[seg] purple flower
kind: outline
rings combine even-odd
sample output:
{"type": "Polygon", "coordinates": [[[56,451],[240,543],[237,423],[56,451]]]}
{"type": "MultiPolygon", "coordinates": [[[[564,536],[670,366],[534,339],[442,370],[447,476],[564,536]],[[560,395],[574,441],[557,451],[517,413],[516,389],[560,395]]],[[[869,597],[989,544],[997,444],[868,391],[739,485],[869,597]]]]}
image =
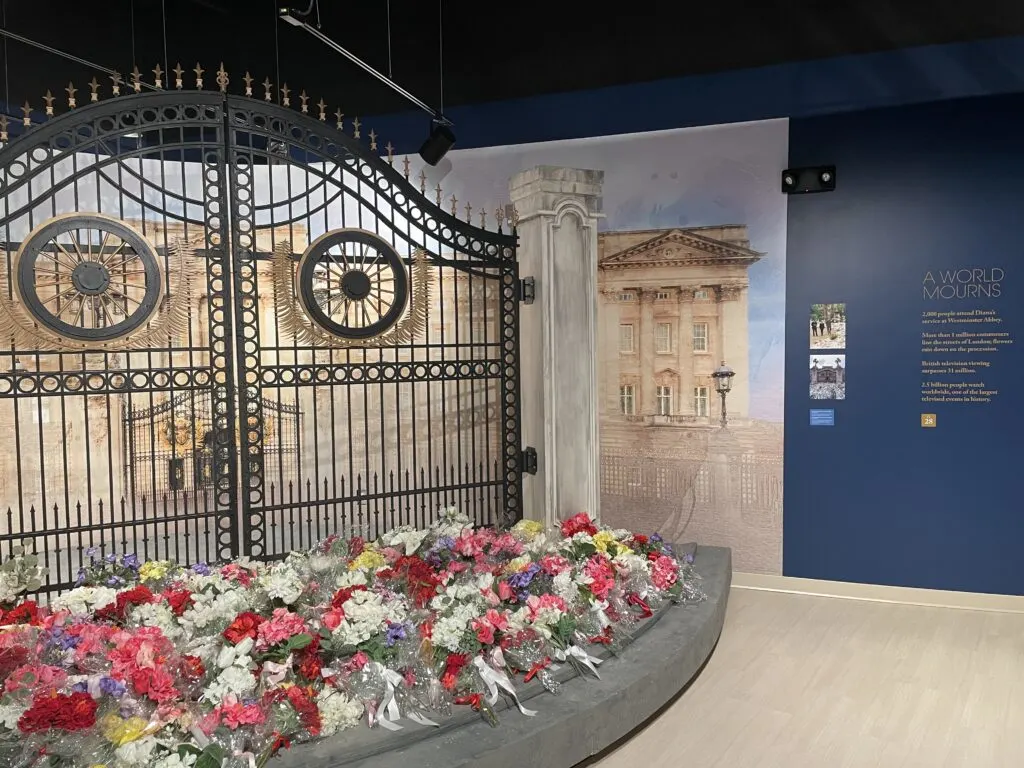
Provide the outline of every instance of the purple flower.
{"type": "Polygon", "coordinates": [[[105,694],[118,698],[120,698],[125,692],[126,688],[124,684],[110,677],[101,677],[99,684],[100,690],[105,694]]]}
{"type": "Polygon", "coordinates": [[[445,536],[439,538],[431,549],[444,550],[452,550],[455,545],[455,539],[450,536],[445,536]]]}
{"type": "Polygon", "coordinates": [[[110,553],[104,558],[106,562],[112,564],[116,563],[117,558],[115,553],[110,553]]]}
{"type": "Polygon", "coordinates": [[[403,624],[389,624],[388,628],[386,632],[385,644],[387,647],[391,647],[399,640],[403,640],[407,638],[407,627],[403,624]]]}
{"type": "Polygon", "coordinates": [[[87,573],[85,568],[81,567],[78,572],[76,582],[76,586],[82,586],[85,582],[87,577],[87,573]]]}
{"type": "Polygon", "coordinates": [[[118,576],[111,576],[107,581],[107,586],[112,587],[116,587],[124,585],[124,580],[118,576]]]}
{"type": "Polygon", "coordinates": [[[83,693],[88,692],[88,684],[85,682],[76,682],[72,687],[72,692],[81,692],[83,693]]]}
{"type": "Polygon", "coordinates": [[[98,548],[94,547],[90,547],[85,550],[85,554],[90,557],[90,559],[94,558],[98,553],[98,548]]]}
{"type": "Polygon", "coordinates": [[[194,573],[198,575],[205,576],[210,575],[211,571],[210,567],[204,562],[200,562],[192,565],[191,569],[194,573]]]}
{"type": "Polygon", "coordinates": [[[133,553],[124,556],[122,560],[122,565],[133,570],[138,569],[140,563],[139,562],[137,555],[133,553]]]}
{"type": "Polygon", "coordinates": [[[659,543],[663,541],[662,537],[657,532],[649,537],[649,540],[653,542],[659,542],[659,543]]]}

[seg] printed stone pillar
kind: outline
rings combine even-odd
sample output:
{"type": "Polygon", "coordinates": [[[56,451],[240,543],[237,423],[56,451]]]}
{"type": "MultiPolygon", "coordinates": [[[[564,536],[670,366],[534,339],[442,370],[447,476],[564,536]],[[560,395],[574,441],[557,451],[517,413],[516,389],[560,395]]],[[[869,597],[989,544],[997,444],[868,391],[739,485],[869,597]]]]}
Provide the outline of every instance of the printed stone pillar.
{"type": "Polygon", "coordinates": [[[510,180],[510,196],[519,216],[519,274],[536,278],[536,299],[534,305],[520,307],[520,340],[523,447],[532,446],[538,451],[538,474],[524,477],[524,516],[550,524],[583,510],[599,516],[598,362],[597,329],[597,226],[601,213],[603,172],[544,166],[519,173],[510,180]]]}
{"type": "Polygon", "coordinates": [[[619,348],[620,342],[620,313],[617,299],[618,291],[611,289],[605,289],[600,292],[598,315],[599,328],[598,341],[600,372],[599,370],[600,401],[599,418],[602,412],[610,416],[616,416],[620,410],[619,392],[620,382],[619,348]]]}
{"type": "Polygon", "coordinates": [[[655,397],[655,371],[654,340],[655,336],[654,315],[654,308],[655,292],[649,289],[638,289],[638,297],[641,303],[641,308],[639,329],[640,369],[640,398],[641,404],[640,413],[642,417],[654,416],[656,410],[655,397]]]}
{"type": "Polygon", "coordinates": [[[680,391],[677,398],[676,412],[681,415],[693,415],[694,411],[693,396],[693,356],[692,352],[693,324],[693,292],[690,288],[678,288],[679,318],[677,337],[677,348],[680,391]]]}
{"type": "Polygon", "coordinates": [[[723,360],[736,371],[731,390],[728,396],[727,407],[730,417],[746,418],[749,414],[750,382],[749,355],[749,337],[746,306],[747,286],[739,284],[720,285],[717,292],[718,302],[718,318],[720,339],[719,344],[719,359],[715,361],[716,366],[723,360]]]}

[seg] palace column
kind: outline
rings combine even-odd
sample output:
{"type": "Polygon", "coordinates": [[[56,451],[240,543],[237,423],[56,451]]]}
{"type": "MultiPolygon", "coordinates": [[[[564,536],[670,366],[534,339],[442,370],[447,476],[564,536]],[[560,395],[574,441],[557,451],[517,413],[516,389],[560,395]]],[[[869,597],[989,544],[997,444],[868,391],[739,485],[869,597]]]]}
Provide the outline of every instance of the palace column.
{"type": "Polygon", "coordinates": [[[519,274],[536,278],[536,299],[534,305],[520,307],[522,445],[536,448],[538,455],[538,473],[524,477],[523,515],[550,524],[583,510],[599,516],[598,359],[597,326],[597,225],[601,217],[603,172],[546,166],[541,166],[519,173],[510,180],[510,197],[519,216],[519,274]]]}
{"type": "Polygon", "coordinates": [[[599,328],[598,341],[600,370],[599,375],[600,396],[599,416],[604,415],[614,418],[618,416],[620,409],[619,394],[620,378],[619,350],[620,340],[620,313],[617,298],[619,292],[614,289],[605,289],[600,292],[598,315],[599,328]]]}
{"type": "Polygon", "coordinates": [[[692,348],[693,326],[693,290],[682,287],[678,289],[679,315],[677,338],[677,348],[680,391],[677,396],[676,411],[681,415],[693,415],[693,357],[692,348]]]}
{"type": "Polygon", "coordinates": [[[723,360],[737,372],[727,399],[729,415],[745,418],[749,415],[750,381],[749,350],[749,333],[747,317],[747,286],[742,284],[726,284],[717,287],[719,341],[716,365],[723,360]]]}
{"type": "Polygon", "coordinates": [[[643,417],[653,416],[656,410],[655,395],[655,367],[654,340],[655,336],[654,317],[654,308],[655,292],[649,289],[638,289],[637,293],[641,304],[640,321],[638,332],[639,351],[640,401],[641,406],[639,414],[643,417]]]}

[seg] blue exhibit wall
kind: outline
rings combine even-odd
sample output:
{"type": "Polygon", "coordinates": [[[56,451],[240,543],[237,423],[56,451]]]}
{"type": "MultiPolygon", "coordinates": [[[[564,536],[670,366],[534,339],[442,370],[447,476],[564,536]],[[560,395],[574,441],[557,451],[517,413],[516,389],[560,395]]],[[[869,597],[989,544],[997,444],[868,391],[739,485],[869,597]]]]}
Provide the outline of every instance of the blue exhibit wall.
{"type": "Polygon", "coordinates": [[[783,573],[787,576],[1024,596],[1024,509],[1021,502],[1024,413],[1021,403],[1024,358],[1024,96],[1000,96],[791,121],[790,166],[836,164],[837,189],[831,193],[791,197],[788,211],[785,476],[783,573]],[[808,391],[808,316],[810,303],[847,303],[846,400],[832,402],[810,401],[808,391]],[[810,426],[811,407],[835,409],[835,427],[810,426]],[[933,363],[971,363],[949,374],[933,363]],[[925,333],[928,341],[953,351],[921,351],[925,333]],[[981,311],[972,317],[945,313],[981,311]]]}

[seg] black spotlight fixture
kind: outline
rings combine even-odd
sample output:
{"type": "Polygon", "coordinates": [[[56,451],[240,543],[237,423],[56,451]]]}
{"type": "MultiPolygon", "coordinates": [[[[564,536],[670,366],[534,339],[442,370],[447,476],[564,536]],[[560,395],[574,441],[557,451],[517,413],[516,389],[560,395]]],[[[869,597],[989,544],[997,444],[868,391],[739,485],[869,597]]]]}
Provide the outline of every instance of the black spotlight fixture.
{"type": "Polygon", "coordinates": [[[834,191],[836,186],[836,166],[813,167],[790,169],[783,171],[781,179],[781,189],[784,194],[807,194],[834,191]]]}
{"type": "Polygon", "coordinates": [[[457,140],[448,123],[440,120],[433,120],[431,126],[430,134],[419,149],[419,154],[425,163],[431,166],[436,166],[445,156],[457,140]]]}

